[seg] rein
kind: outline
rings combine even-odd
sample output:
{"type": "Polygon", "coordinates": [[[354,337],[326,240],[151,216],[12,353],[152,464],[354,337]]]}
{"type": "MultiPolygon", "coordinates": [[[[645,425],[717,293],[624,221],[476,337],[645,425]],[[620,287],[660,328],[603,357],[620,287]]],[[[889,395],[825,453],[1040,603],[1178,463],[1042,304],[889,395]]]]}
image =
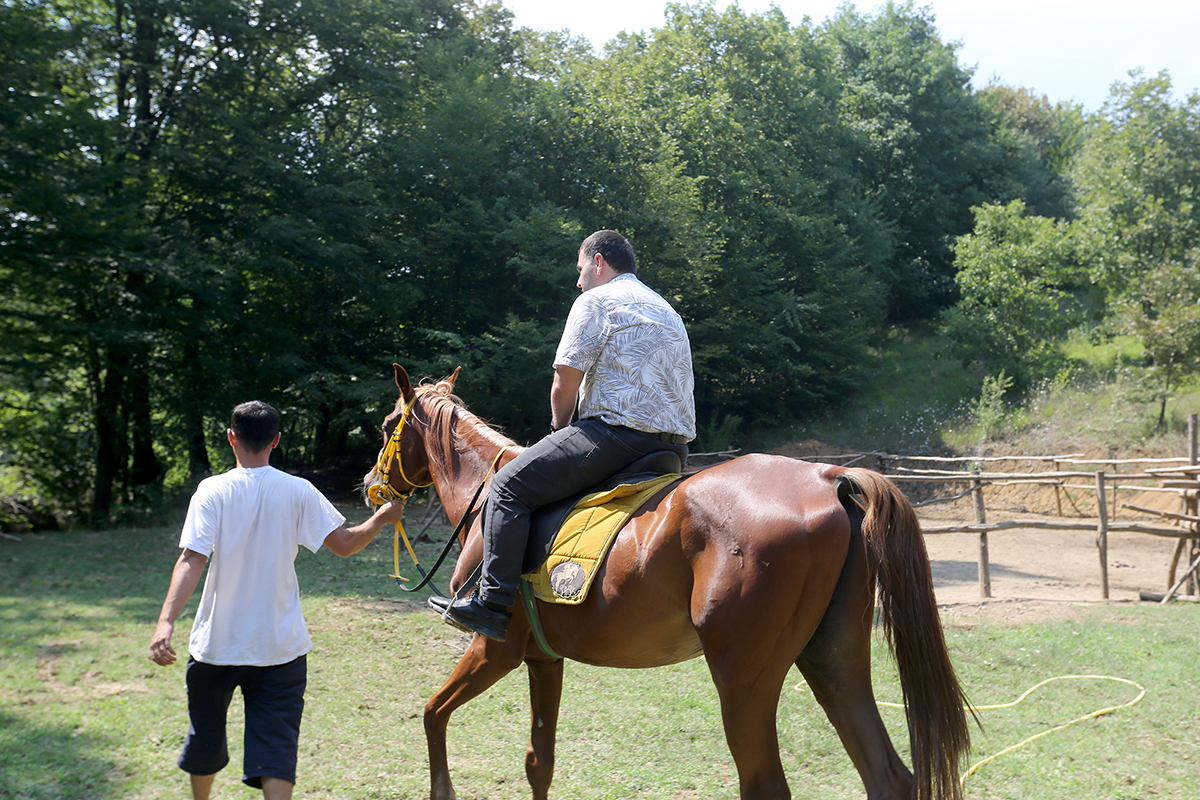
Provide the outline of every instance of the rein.
{"type": "MultiPolygon", "coordinates": [[[[439,596],[443,596],[441,591],[431,582],[468,520],[491,474],[495,472],[500,459],[510,446],[506,446],[498,452],[458,524],[428,574],[421,565],[401,521],[394,523],[393,542],[393,574],[389,574],[405,592],[415,592],[429,585],[439,596]],[[399,552],[401,538],[414,565],[423,578],[416,586],[409,587],[402,585],[409,580],[399,574],[399,552]]],[[[411,415],[418,397],[418,393],[405,405],[400,418],[389,440],[378,457],[375,469],[381,480],[367,489],[369,499],[378,506],[397,499],[408,499],[415,490],[433,485],[434,481],[424,484],[416,484],[404,474],[401,453],[401,439],[404,427],[411,415]],[[412,488],[405,492],[398,491],[390,484],[390,464],[395,461],[400,478],[412,488]]]]}

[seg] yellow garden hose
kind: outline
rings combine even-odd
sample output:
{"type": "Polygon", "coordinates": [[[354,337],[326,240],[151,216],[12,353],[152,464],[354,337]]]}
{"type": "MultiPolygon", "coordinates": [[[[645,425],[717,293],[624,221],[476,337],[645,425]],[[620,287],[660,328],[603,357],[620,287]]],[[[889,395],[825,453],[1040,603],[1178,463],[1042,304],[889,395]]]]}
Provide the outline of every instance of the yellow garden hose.
{"type": "MultiPolygon", "coordinates": [[[[1064,675],[1047,679],[1033,686],[1010,703],[984,706],[973,706],[975,711],[994,710],[1011,708],[1019,704],[1035,691],[1055,681],[1070,680],[1103,680],[1123,683],[1137,688],[1139,692],[1134,699],[1124,704],[1103,708],[1037,734],[1008,747],[972,765],[960,780],[960,785],[965,785],[968,778],[984,765],[1004,755],[1014,751],[1038,739],[1076,724],[1137,704],[1146,694],[1145,688],[1136,682],[1123,678],[1099,675],[1064,675]]],[[[877,702],[877,706],[882,707],[903,709],[904,705],[887,702],[877,702]]],[[[797,690],[804,686],[806,681],[796,685],[797,690]]]]}
{"type": "Polygon", "coordinates": [[[1146,694],[1145,688],[1136,682],[1123,678],[1099,675],[1064,675],[1047,679],[1033,686],[1011,703],[987,706],[976,706],[974,710],[996,710],[1014,707],[1023,701],[1036,690],[1055,681],[1066,680],[1103,680],[1123,683],[1137,688],[1139,692],[1134,699],[1124,704],[1103,708],[1037,734],[1008,747],[989,757],[978,762],[970,767],[960,781],[960,785],[965,785],[967,779],[981,767],[1001,756],[1014,751],[1038,739],[1076,724],[1137,704],[1146,694]]]}

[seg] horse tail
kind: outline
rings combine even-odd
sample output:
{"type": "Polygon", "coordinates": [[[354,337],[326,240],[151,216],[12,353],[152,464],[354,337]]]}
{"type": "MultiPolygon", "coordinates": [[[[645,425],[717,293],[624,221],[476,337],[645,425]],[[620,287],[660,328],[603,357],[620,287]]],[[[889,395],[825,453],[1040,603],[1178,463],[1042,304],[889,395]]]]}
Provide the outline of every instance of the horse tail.
{"type": "Polygon", "coordinates": [[[917,799],[945,798],[961,800],[960,763],[970,748],[970,732],[966,712],[970,707],[950,660],[935,598],[929,560],[916,514],[907,498],[889,478],[864,468],[850,468],[841,474],[862,497],[865,515],[861,526],[871,566],[877,577],[882,623],[887,643],[897,664],[909,732],[917,799]]]}

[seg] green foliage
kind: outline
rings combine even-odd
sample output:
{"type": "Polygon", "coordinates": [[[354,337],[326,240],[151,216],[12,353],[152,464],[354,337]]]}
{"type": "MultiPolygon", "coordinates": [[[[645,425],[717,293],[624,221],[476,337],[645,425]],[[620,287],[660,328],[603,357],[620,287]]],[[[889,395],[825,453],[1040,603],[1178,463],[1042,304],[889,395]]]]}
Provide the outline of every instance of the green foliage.
{"type": "Polygon", "coordinates": [[[559,329],[510,315],[503,326],[498,325],[480,336],[468,338],[453,334],[431,332],[431,338],[437,345],[432,363],[415,365],[418,372],[441,378],[461,366],[463,370],[456,386],[456,394],[463,398],[473,412],[485,420],[503,422],[505,433],[520,442],[531,443],[548,433],[550,419],[548,408],[549,380],[559,329]]]}
{"type": "Polygon", "coordinates": [[[693,449],[698,445],[700,449],[710,452],[724,452],[734,447],[734,441],[739,429],[744,421],[739,415],[726,415],[720,420],[714,414],[708,425],[702,427],[699,433],[698,440],[693,449]]]}
{"type": "Polygon", "coordinates": [[[981,362],[989,369],[1008,370],[1020,386],[1028,386],[1033,380],[1053,372],[1057,355],[1056,342],[1084,318],[1071,293],[1084,283],[1069,225],[1046,218],[1026,216],[1023,201],[1014,201],[1004,206],[986,205],[977,209],[975,231],[958,239],[955,248],[958,286],[963,297],[944,317],[946,333],[955,340],[965,358],[981,362]]]}
{"type": "Polygon", "coordinates": [[[875,14],[864,14],[851,5],[844,5],[820,30],[821,41],[832,50],[838,80],[844,87],[840,103],[842,117],[856,135],[852,150],[865,194],[886,221],[895,243],[876,277],[886,285],[889,321],[930,319],[955,299],[953,256],[948,243],[971,228],[971,208],[995,197],[1002,152],[991,137],[992,122],[986,105],[969,89],[971,71],[958,63],[955,44],[943,42],[935,26],[931,8],[887,1],[875,14]]]}
{"type": "Polygon", "coordinates": [[[972,404],[970,410],[972,425],[976,429],[979,442],[984,443],[996,437],[1003,429],[1009,416],[1005,401],[1005,394],[1013,387],[1013,378],[1002,371],[996,376],[986,376],[983,380],[980,395],[972,404]]]}
{"type": "Polygon", "coordinates": [[[452,38],[462,19],[449,11],[383,2],[360,3],[353,14],[338,13],[341,4],[309,3],[301,9],[273,5],[183,3],[63,4],[63,16],[41,3],[6,4],[0,34],[22,57],[5,62],[4,131],[4,263],[0,270],[4,301],[0,356],[15,385],[66,385],[79,374],[85,386],[74,398],[74,415],[90,418],[94,456],[64,468],[27,447],[20,450],[21,470],[65,504],[88,504],[97,523],[161,486],[166,464],[185,464],[185,489],[212,467],[207,434],[234,402],[256,396],[279,404],[303,429],[289,441],[290,465],[299,468],[338,453],[364,404],[352,378],[383,373],[395,340],[380,322],[413,302],[389,276],[396,246],[386,227],[392,215],[368,180],[365,153],[383,112],[395,112],[396,91],[421,60],[396,72],[424,38],[452,38]],[[69,469],[89,480],[95,491],[63,498],[37,476],[48,468],[69,469]]]}
{"type": "Polygon", "coordinates": [[[640,219],[633,228],[652,283],[674,302],[688,323],[696,367],[700,418],[731,413],[748,418],[786,418],[825,406],[846,387],[855,362],[863,358],[865,335],[881,317],[879,288],[869,274],[880,254],[866,248],[884,238],[872,207],[857,193],[847,151],[831,146],[851,139],[837,112],[840,90],[825,52],[807,28],[791,28],[779,11],[749,16],[734,6],[721,13],[707,6],[674,7],[664,28],[647,37],[629,37],[613,42],[589,78],[602,105],[636,111],[657,128],[647,141],[669,141],[676,185],[688,204],[669,218],[678,230],[643,229],[640,219]]]}
{"type": "Polygon", "coordinates": [[[1197,354],[1197,255],[1194,242],[1200,227],[1200,170],[1194,154],[1200,150],[1200,96],[1193,95],[1178,104],[1171,99],[1169,75],[1143,78],[1135,71],[1130,84],[1116,84],[1104,108],[1081,127],[1072,109],[1052,108],[1023,94],[995,88],[989,90],[997,108],[1028,141],[1042,149],[1038,157],[1055,177],[1066,176],[1073,182],[1076,206],[1071,223],[1026,214],[1022,203],[979,208],[974,233],[960,237],[955,246],[961,300],[945,315],[946,329],[966,355],[992,369],[1008,369],[1024,389],[1057,370],[1056,348],[1067,332],[1086,321],[1099,337],[1114,332],[1136,336],[1146,359],[1128,385],[1145,387],[1159,402],[1159,428],[1166,425],[1167,402],[1180,376],[1194,372],[1200,361],[1197,354]]]}
{"type": "Polygon", "coordinates": [[[41,520],[54,528],[52,515],[59,515],[65,523],[72,521],[71,513],[79,507],[79,499],[88,497],[90,472],[86,468],[93,445],[88,426],[77,418],[81,376],[76,374],[74,386],[56,387],[44,382],[27,387],[24,391],[0,386],[0,503],[7,502],[27,509],[26,513],[14,513],[7,523],[0,518],[0,529],[20,528],[41,520]]]}
{"type": "Polygon", "coordinates": [[[619,36],[598,55],[582,39],[515,28],[511,13],[495,2],[384,0],[122,2],[10,0],[0,10],[0,295],[0,457],[13,485],[70,521],[134,519],[156,504],[167,515],[203,475],[229,462],[220,432],[232,404],[255,396],[280,406],[285,420],[280,465],[341,486],[352,484],[374,453],[379,419],[394,400],[392,361],[437,378],[464,365],[460,390],[474,408],[524,441],[543,432],[551,352],[575,293],[573,265],[581,238],[607,226],[632,237],[644,279],[681,310],[693,343],[699,419],[712,421],[711,439],[776,428],[841,408],[879,365],[876,342],[888,321],[931,319],[961,296],[946,327],[983,372],[1006,371],[1020,387],[1054,371],[1054,344],[1084,310],[1098,319],[1150,270],[1184,261],[1195,231],[1195,101],[1174,105],[1165,77],[1121,87],[1099,119],[1003,86],[973,93],[954,44],[942,41],[930,10],[889,2],[870,14],[846,6],[824,25],[790,24],[779,8],[756,15],[710,2],[671,6],[663,27],[619,36]]]}
{"type": "Polygon", "coordinates": [[[981,93],[981,100],[990,105],[995,121],[995,139],[1003,154],[1004,168],[999,180],[998,190],[1002,198],[1023,200],[1030,215],[1063,219],[1071,217],[1071,186],[1066,174],[1082,143],[1085,120],[1081,106],[1062,103],[1051,105],[1045,95],[1039,96],[1027,88],[1002,86],[992,82],[981,93]]]}
{"type": "Polygon", "coordinates": [[[1200,364],[1200,249],[1190,251],[1185,264],[1168,264],[1149,270],[1140,284],[1130,290],[1118,308],[1124,331],[1137,337],[1141,342],[1151,370],[1158,380],[1158,392],[1161,402],[1158,425],[1165,425],[1166,404],[1181,374],[1195,371],[1200,364]]]}
{"type": "Polygon", "coordinates": [[[1172,101],[1170,77],[1165,73],[1145,79],[1135,70],[1130,84],[1116,83],[1108,101],[1091,123],[1078,158],[1073,162],[1072,175],[1078,189],[1080,216],[1091,238],[1089,252],[1092,272],[1112,300],[1118,299],[1130,288],[1138,286],[1147,272],[1165,263],[1182,263],[1200,231],[1200,162],[1195,158],[1200,149],[1200,95],[1193,94],[1179,104],[1172,101]]]}
{"type": "Polygon", "coordinates": [[[947,433],[962,416],[977,393],[983,376],[975,365],[964,365],[960,359],[951,357],[952,344],[942,332],[927,324],[910,327],[891,327],[872,343],[871,363],[835,411],[807,423],[787,427],[763,443],[767,448],[801,439],[811,439],[852,452],[870,451],[912,453],[939,452],[947,443],[947,433]]]}

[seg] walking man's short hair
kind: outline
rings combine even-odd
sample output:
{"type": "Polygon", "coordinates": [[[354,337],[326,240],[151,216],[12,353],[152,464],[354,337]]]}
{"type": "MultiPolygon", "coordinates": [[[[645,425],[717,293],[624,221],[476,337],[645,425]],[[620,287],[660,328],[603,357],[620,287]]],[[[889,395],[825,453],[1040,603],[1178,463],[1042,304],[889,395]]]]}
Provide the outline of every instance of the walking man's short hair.
{"type": "Polygon", "coordinates": [[[231,417],[230,427],[237,439],[249,452],[258,453],[271,446],[280,430],[280,416],[278,411],[269,404],[259,401],[249,401],[238,405],[234,408],[231,417]]]}

